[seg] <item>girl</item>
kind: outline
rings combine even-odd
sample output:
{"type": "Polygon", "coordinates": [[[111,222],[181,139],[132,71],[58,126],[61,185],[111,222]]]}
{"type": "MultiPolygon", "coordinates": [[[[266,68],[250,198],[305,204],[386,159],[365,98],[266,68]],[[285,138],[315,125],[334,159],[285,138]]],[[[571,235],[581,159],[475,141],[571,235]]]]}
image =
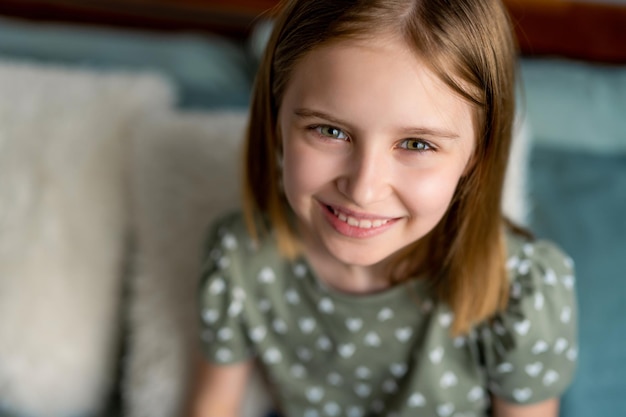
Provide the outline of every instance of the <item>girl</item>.
{"type": "Polygon", "coordinates": [[[441,416],[557,416],[559,396],[570,383],[576,359],[575,310],[571,260],[548,242],[534,241],[507,222],[501,214],[501,196],[514,116],[514,47],[507,16],[498,0],[288,0],[283,3],[256,81],[247,136],[244,214],[232,213],[217,221],[208,237],[201,292],[202,335],[207,360],[202,369],[194,409],[198,417],[235,417],[253,361],[258,361],[276,395],[276,408],[286,417],[441,416]]]}

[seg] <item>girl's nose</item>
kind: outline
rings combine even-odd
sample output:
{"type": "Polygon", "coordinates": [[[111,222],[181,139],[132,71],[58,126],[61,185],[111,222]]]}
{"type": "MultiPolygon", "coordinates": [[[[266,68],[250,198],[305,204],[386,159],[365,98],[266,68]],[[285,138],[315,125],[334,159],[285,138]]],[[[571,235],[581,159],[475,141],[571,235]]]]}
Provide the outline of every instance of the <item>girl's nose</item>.
{"type": "Polygon", "coordinates": [[[364,207],[381,201],[390,196],[392,188],[390,181],[391,175],[389,163],[383,151],[370,150],[364,149],[356,150],[350,155],[350,159],[346,163],[346,168],[344,173],[337,181],[338,190],[350,201],[360,207],[364,207]]]}

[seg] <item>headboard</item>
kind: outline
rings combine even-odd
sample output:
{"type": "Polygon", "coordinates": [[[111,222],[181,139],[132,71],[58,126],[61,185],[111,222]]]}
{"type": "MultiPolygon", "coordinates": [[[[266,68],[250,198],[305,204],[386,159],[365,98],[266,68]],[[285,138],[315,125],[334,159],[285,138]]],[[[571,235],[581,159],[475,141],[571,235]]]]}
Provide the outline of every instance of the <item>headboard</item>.
{"type": "Polygon", "coordinates": [[[513,20],[522,55],[553,55],[589,61],[612,63],[626,63],[626,5],[607,4],[560,0],[505,0],[513,20]]]}
{"type": "MultiPolygon", "coordinates": [[[[250,32],[257,18],[277,4],[279,0],[1,0],[0,5],[0,14],[35,20],[45,20],[128,27],[142,29],[167,30],[188,30],[218,33],[243,39],[250,32]]],[[[591,3],[568,0],[504,0],[510,11],[518,37],[522,55],[536,56],[554,55],[571,58],[608,63],[626,63],[626,5],[591,3]]]]}

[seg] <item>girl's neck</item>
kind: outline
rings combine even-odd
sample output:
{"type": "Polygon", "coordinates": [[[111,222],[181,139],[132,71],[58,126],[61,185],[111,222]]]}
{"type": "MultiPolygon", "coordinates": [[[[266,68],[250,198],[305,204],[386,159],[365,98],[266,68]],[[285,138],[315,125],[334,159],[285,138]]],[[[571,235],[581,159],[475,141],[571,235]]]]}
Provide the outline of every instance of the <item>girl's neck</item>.
{"type": "Polygon", "coordinates": [[[314,256],[307,256],[308,261],[315,273],[318,279],[327,286],[342,292],[356,294],[369,294],[385,290],[391,285],[388,279],[381,273],[379,274],[374,271],[374,267],[346,266],[344,265],[340,266],[330,265],[324,260],[319,260],[314,256]]]}

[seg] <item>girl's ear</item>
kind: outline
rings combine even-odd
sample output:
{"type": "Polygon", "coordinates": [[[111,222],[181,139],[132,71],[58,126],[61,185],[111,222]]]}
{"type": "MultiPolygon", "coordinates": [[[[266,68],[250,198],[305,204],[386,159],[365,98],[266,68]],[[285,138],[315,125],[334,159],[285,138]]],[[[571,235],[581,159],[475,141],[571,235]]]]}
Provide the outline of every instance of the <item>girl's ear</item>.
{"type": "Polygon", "coordinates": [[[274,151],[277,176],[277,183],[278,189],[280,194],[284,194],[283,174],[284,160],[284,156],[282,138],[279,121],[278,119],[274,129],[275,141],[275,153],[274,151]]]}
{"type": "Polygon", "coordinates": [[[473,114],[474,144],[471,155],[467,162],[462,174],[462,178],[469,176],[476,167],[480,160],[479,156],[482,150],[481,147],[481,143],[483,143],[484,137],[483,139],[484,131],[483,126],[485,122],[483,112],[481,109],[474,108],[473,114]]]}
{"type": "Polygon", "coordinates": [[[280,120],[278,117],[275,124],[274,134],[275,138],[275,148],[276,162],[281,172],[282,171],[284,155],[283,150],[283,143],[280,125],[280,120]]]}
{"type": "Polygon", "coordinates": [[[475,166],[478,162],[478,149],[474,149],[467,163],[461,176],[462,177],[466,177],[471,173],[475,166]]]}
{"type": "Polygon", "coordinates": [[[282,173],[284,162],[284,156],[282,151],[282,147],[281,149],[277,149],[275,155],[276,164],[278,168],[278,172],[282,173]]]}
{"type": "Polygon", "coordinates": [[[477,165],[479,161],[479,157],[481,140],[481,134],[482,130],[481,127],[483,124],[483,118],[482,111],[474,106],[472,118],[473,126],[473,144],[471,154],[467,161],[462,173],[461,178],[465,178],[469,176],[477,165]]]}

